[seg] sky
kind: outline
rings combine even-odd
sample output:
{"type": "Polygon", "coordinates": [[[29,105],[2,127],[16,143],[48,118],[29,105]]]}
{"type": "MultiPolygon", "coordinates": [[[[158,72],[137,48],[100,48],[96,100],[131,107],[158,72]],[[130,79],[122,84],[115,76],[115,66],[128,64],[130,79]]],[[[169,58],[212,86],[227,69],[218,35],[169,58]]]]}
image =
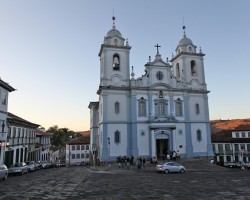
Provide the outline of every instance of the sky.
{"type": "Polygon", "coordinates": [[[116,17],[116,27],[122,34],[123,38],[128,38],[129,44],[132,48],[130,52],[130,65],[134,67],[135,79],[144,74],[144,66],[147,62],[150,55],[153,59],[157,51],[154,46],[158,43],[161,47],[159,51],[163,59],[171,58],[183,34],[182,25],[186,25],[186,34],[199,49],[200,46],[205,54],[204,61],[206,81],[209,94],[210,119],[228,119],[249,118],[250,108],[249,104],[250,66],[249,62],[250,54],[250,0],[213,0],[207,1],[191,0],[78,0],[0,0],[0,78],[9,84],[17,90],[9,94],[8,111],[31,122],[41,125],[46,129],[57,124],[60,129],[65,127],[75,131],[88,131],[90,123],[88,106],[90,101],[98,101],[97,91],[99,86],[99,59],[98,54],[105,35],[112,27],[112,15],[116,17]]]}

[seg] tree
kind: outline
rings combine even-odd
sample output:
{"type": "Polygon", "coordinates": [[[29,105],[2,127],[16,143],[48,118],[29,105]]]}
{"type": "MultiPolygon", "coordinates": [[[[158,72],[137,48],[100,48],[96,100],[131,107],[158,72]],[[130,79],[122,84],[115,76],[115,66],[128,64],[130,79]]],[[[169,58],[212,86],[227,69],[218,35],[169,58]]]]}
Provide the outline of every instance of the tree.
{"type": "Polygon", "coordinates": [[[47,132],[53,133],[51,140],[51,144],[55,146],[60,148],[65,146],[65,145],[69,140],[75,136],[75,132],[72,131],[67,128],[58,128],[58,126],[56,125],[52,127],[50,127],[47,131],[47,132]]]}

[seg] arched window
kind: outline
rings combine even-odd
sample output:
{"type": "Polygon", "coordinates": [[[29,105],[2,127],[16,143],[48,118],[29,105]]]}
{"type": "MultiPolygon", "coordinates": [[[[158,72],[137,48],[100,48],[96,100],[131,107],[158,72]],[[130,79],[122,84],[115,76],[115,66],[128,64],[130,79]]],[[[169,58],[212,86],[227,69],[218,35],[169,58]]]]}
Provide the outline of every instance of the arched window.
{"type": "Polygon", "coordinates": [[[189,52],[192,53],[192,47],[189,47],[189,52]]]}
{"type": "Polygon", "coordinates": [[[140,117],[142,117],[146,116],[146,102],[144,98],[142,97],[141,97],[138,103],[138,116],[140,117]]]}
{"type": "Polygon", "coordinates": [[[197,76],[197,72],[196,65],[194,60],[192,60],[191,63],[191,75],[193,76],[197,76]]]}
{"type": "Polygon", "coordinates": [[[201,142],[200,141],[202,140],[202,136],[201,131],[202,130],[198,129],[196,135],[197,133],[197,141],[201,142]]]}
{"type": "Polygon", "coordinates": [[[180,78],[180,67],[178,62],[176,65],[176,77],[179,78],[180,78]]]}
{"type": "Polygon", "coordinates": [[[120,111],[119,106],[119,102],[116,102],[115,105],[115,112],[117,115],[120,111]]]}
{"type": "Polygon", "coordinates": [[[178,98],[175,103],[175,113],[177,117],[179,117],[183,116],[183,110],[182,103],[181,99],[178,98]]]}
{"type": "Polygon", "coordinates": [[[114,54],[113,57],[113,70],[120,70],[120,59],[118,54],[114,54]]]}
{"type": "Polygon", "coordinates": [[[117,129],[114,134],[114,139],[115,143],[120,143],[120,133],[117,129]]]}
{"type": "Polygon", "coordinates": [[[198,115],[200,112],[200,108],[198,103],[196,104],[195,105],[195,113],[198,115]]]}

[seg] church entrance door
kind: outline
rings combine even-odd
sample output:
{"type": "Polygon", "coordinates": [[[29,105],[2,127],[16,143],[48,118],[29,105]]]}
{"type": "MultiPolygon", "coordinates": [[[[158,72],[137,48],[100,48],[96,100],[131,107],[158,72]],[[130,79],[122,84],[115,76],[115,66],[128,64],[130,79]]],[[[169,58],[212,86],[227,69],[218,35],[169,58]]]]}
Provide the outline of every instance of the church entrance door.
{"type": "Polygon", "coordinates": [[[156,139],[156,150],[157,158],[160,159],[165,159],[165,157],[169,149],[168,144],[168,139],[156,139]]]}

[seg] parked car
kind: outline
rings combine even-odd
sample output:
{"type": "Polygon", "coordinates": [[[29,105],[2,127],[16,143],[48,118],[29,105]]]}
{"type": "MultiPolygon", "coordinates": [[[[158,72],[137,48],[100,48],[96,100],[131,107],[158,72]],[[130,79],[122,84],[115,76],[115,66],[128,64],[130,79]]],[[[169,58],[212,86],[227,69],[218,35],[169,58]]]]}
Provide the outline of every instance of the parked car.
{"type": "Polygon", "coordinates": [[[27,161],[26,164],[29,172],[34,172],[36,169],[35,162],[33,161],[27,161]]]}
{"type": "Polygon", "coordinates": [[[6,165],[4,164],[0,164],[0,179],[5,180],[7,179],[8,175],[8,169],[6,165]]]}
{"type": "Polygon", "coordinates": [[[18,174],[22,175],[26,173],[27,175],[28,173],[28,168],[25,162],[19,162],[21,163],[16,163],[12,165],[11,166],[8,171],[9,175],[14,174],[18,174]]]}
{"type": "Polygon", "coordinates": [[[185,167],[177,163],[173,162],[164,162],[166,163],[162,163],[155,166],[157,167],[155,168],[157,172],[168,173],[185,173],[186,170],[185,167]]]}
{"type": "Polygon", "coordinates": [[[50,164],[46,161],[42,162],[41,161],[42,169],[46,169],[49,168],[50,164]]]}
{"type": "Polygon", "coordinates": [[[87,164],[83,161],[79,162],[78,162],[74,165],[79,166],[85,166],[87,164]]]}
{"type": "Polygon", "coordinates": [[[42,165],[40,161],[36,161],[38,162],[35,162],[35,169],[37,170],[41,170],[42,169],[42,165]]]}

